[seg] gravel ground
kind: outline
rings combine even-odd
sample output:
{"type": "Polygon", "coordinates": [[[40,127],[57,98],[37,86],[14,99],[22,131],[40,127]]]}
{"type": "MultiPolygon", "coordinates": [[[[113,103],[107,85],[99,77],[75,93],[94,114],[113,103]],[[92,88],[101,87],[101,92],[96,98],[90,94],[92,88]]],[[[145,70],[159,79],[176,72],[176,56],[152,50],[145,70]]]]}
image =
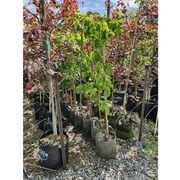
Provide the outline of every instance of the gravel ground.
{"type": "MultiPolygon", "coordinates": [[[[24,164],[28,172],[32,177],[33,180],[91,180],[89,179],[96,180],[154,180],[158,179],[158,158],[150,155],[144,152],[143,149],[142,143],[137,140],[137,137],[127,141],[117,138],[117,155],[116,159],[105,160],[97,156],[95,146],[89,139],[85,137],[80,133],[76,133],[69,145],[69,161],[67,166],[67,170],[60,169],[55,171],[51,171],[45,170],[37,166],[38,156],[37,150],[31,145],[35,141],[34,132],[24,132],[24,164]]],[[[33,115],[33,109],[30,108],[29,103],[26,98],[24,102],[24,131],[32,126],[34,122],[33,115]]],[[[152,134],[146,129],[145,132],[149,136],[152,134]]]]}

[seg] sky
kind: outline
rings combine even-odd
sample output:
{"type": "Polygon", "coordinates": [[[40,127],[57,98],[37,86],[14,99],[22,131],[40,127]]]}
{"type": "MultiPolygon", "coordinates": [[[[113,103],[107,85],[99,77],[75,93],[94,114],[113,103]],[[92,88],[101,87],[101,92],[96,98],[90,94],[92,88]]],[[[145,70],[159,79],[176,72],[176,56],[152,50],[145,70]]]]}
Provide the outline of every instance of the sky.
{"type": "MultiPolygon", "coordinates": [[[[106,0],[78,0],[79,4],[79,10],[82,12],[92,11],[93,12],[98,12],[102,15],[105,15],[106,14],[105,1],[106,0]],[[82,3],[82,2],[84,2],[83,6],[82,3]]],[[[137,4],[134,3],[134,0],[129,0],[130,8],[130,10],[137,8],[137,4]]],[[[118,0],[111,0],[111,4],[114,6],[115,6],[118,0]]],[[[25,4],[30,0],[23,0],[23,3],[25,4]]],[[[33,6],[29,8],[32,10],[33,12],[33,6]]]]}

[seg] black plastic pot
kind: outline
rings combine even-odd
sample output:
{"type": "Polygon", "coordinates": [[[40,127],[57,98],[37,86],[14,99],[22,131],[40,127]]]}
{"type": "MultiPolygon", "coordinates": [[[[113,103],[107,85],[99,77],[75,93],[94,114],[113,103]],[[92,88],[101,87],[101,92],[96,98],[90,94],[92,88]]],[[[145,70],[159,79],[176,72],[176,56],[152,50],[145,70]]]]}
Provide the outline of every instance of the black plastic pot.
{"type": "MultiPolygon", "coordinates": [[[[40,156],[39,165],[43,167],[51,169],[55,169],[58,168],[63,167],[61,151],[61,145],[56,145],[44,144],[40,146],[39,151],[40,156]]],[[[69,145],[68,141],[65,140],[64,142],[65,146],[66,162],[68,162],[68,151],[69,145]]]]}
{"type": "Polygon", "coordinates": [[[120,93],[116,92],[114,92],[114,97],[113,98],[114,104],[121,105],[123,105],[123,101],[124,97],[125,94],[123,93],[118,92],[120,93]]]}
{"type": "Polygon", "coordinates": [[[84,118],[82,119],[83,123],[83,130],[87,135],[91,135],[91,119],[87,118],[84,118]]]}
{"type": "Polygon", "coordinates": [[[68,117],[68,113],[69,113],[67,106],[67,103],[65,101],[61,101],[61,109],[63,116],[68,117]]]}
{"type": "Polygon", "coordinates": [[[45,131],[50,127],[48,126],[52,126],[52,114],[45,109],[41,108],[37,113],[38,114],[35,114],[37,122],[40,122],[38,126],[38,129],[40,129],[44,131],[45,131]]]}
{"type": "MultiPolygon", "coordinates": [[[[144,116],[142,117],[153,120],[155,123],[156,120],[158,108],[157,103],[151,102],[146,102],[145,105],[144,116]]],[[[142,104],[138,110],[138,114],[141,115],[141,112],[142,104]]]]}
{"type": "Polygon", "coordinates": [[[126,123],[122,123],[122,124],[117,126],[117,130],[120,131],[129,132],[132,128],[132,123],[128,122],[124,122],[126,123]]]}
{"type": "Polygon", "coordinates": [[[158,99],[158,79],[157,79],[153,82],[153,86],[151,90],[150,95],[153,100],[154,98],[156,102],[158,99]]]}
{"type": "Polygon", "coordinates": [[[78,130],[82,130],[83,128],[83,118],[81,116],[75,115],[75,126],[78,130]]]}
{"type": "Polygon", "coordinates": [[[67,116],[66,117],[70,123],[71,122],[74,126],[75,124],[75,115],[74,110],[73,112],[69,106],[67,106],[67,116]]]}
{"type": "Polygon", "coordinates": [[[125,122],[120,125],[118,127],[117,125],[116,132],[117,137],[118,137],[125,140],[128,139],[132,139],[130,138],[134,137],[134,131],[133,131],[131,122],[125,122]]]}
{"type": "Polygon", "coordinates": [[[127,101],[126,108],[127,111],[138,112],[140,108],[140,106],[139,102],[133,101],[127,101]],[[139,104],[139,105],[138,106],[138,104],[139,104]]]}

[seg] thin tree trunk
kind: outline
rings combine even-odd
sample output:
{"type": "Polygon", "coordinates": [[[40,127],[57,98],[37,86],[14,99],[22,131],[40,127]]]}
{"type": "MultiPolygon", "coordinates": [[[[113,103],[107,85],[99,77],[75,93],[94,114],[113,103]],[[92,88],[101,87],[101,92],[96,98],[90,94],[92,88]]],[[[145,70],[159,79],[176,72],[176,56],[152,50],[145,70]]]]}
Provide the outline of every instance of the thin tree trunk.
{"type": "MultiPolygon", "coordinates": [[[[102,118],[101,115],[101,111],[99,106],[98,105],[99,113],[99,118],[101,119],[102,118]]],[[[99,91],[98,95],[99,103],[100,101],[100,93],[99,91]]]]}
{"type": "Polygon", "coordinates": [[[107,17],[110,17],[110,0],[107,0],[107,17]]]}
{"type": "Polygon", "coordinates": [[[70,106],[72,107],[72,100],[73,102],[72,97],[72,90],[70,88],[70,100],[69,98],[70,102],[70,106]]]}
{"type": "MultiPolygon", "coordinates": [[[[107,112],[105,110],[105,114],[106,128],[106,137],[109,138],[109,122],[107,112]]],[[[105,102],[107,105],[107,97],[105,97],[105,102]]]]}
{"type": "Polygon", "coordinates": [[[76,110],[76,87],[74,82],[73,87],[73,105],[76,110]]]}
{"type": "Polygon", "coordinates": [[[89,113],[91,119],[92,116],[92,104],[91,97],[89,97],[88,99],[89,109],[89,113]]]}
{"type": "Polygon", "coordinates": [[[135,98],[137,98],[138,92],[138,86],[139,85],[135,84],[135,98]]]}
{"type": "Polygon", "coordinates": [[[52,106],[52,119],[53,133],[55,135],[57,135],[57,122],[55,110],[54,94],[53,91],[53,83],[51,78],[50,87],[51,85],[50,93],[52,94],[51,98],[52,106]]]}
{"type": "Polygon", "coordinates": [[[113,73],[112,81],[113,81],[112,94],[112,113],[114,109],[114,75],[113,73]]]}
{"type": "MultiPolygon", "coordinates": [[[[131,49],[130,63],[129,61],[128,73],[127,80],[125,88],[125,93],[123,101],[123,108],[125,113],[126,113],[126,107],[125,107],[127,100],[127,91],[130,77],[131,69],[134,56],[135,50],[136,37],[138,28],[138,23],[140,18],[139,16],[140,8],[142,5],[141,3],[138,10],[139,11],[138,13],[138,17],[136,18],[138,18],[135,26],[135,30],[131,49]]],[[[124,119],[123,117],[122,121],[125,121],[125,116],[124,114],[124,119]]]]}

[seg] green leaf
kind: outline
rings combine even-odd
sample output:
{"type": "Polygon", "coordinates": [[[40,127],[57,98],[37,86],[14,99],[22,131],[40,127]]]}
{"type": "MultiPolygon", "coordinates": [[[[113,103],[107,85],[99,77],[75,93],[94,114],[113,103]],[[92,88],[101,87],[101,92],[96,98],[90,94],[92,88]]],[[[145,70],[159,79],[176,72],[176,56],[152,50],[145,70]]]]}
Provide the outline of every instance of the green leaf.
{"type": "Polygon", "coordinates": [[[105,87],[104,94],[105,97],[109,97],[111,95],[111,91],[109,87],[105,87]]]}
{"type": "Polygon", "coordinates": [[[84,85],[82,84],[78,85],[76,88],[76,92],[79,94],[83,92],[84,90],[84,85]]]}

